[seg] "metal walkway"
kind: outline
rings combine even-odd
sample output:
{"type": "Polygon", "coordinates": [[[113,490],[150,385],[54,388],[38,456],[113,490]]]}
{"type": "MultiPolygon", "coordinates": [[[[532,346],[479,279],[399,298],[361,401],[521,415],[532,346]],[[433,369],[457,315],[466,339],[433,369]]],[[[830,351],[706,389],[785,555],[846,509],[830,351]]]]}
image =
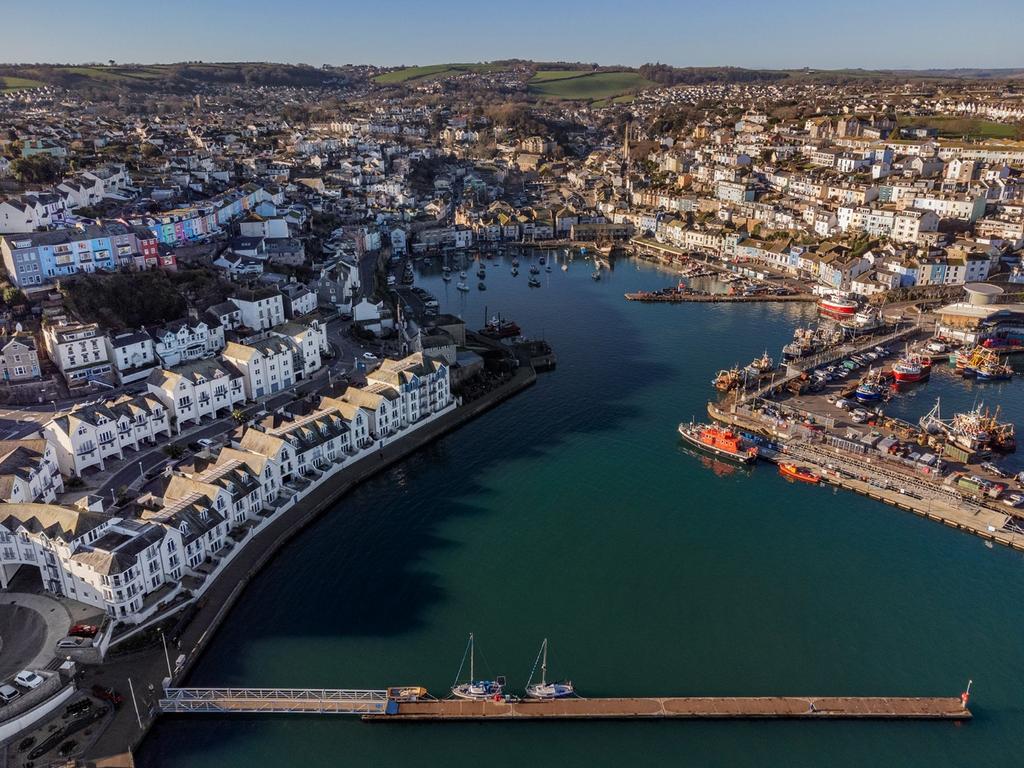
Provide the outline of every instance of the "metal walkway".
{"type": "Polygon", "coordinates": [[[161,712],[168,713],[205,712],[210,713],[303,713],[326,714],[384,714],[387,703],[387,690],[335,689],[216,688],[166,688],[159,703],[161,712]]]}

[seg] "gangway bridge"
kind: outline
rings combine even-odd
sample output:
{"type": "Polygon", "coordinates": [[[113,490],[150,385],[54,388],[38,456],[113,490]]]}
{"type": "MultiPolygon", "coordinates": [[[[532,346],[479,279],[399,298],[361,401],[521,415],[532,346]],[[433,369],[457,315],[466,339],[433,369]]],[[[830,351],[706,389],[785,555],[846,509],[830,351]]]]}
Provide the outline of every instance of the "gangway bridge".
{"type": "Polygon", "coordinates": [[[160,711],[167,713],[206,712],[211,713],[302,713],[325,714],[386,714],[388,697],[386,689],[326,689],[304,688],[181,688],[167,687],[164,691],[159,703],[160,711]]]}

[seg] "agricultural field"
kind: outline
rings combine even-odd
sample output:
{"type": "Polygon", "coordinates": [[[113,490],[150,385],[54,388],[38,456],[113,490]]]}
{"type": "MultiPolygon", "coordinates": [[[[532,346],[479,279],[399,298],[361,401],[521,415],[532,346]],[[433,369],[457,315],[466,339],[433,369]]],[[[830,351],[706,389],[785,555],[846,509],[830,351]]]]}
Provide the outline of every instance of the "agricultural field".
{"type": "Polygon", "coordinates": [[[956,139],[964,137],[975,139],[1017,139],[1024,138],[1024,126],[997,122],[980,119],[940,116],[916,117],[907,116],[899,118],[898,122],[901,127],[911,127],[936,128],[940,137],[956,139]]]}
{"type": "Polygon", "coordinates": [[[9,76],[0,76],[0,93],[12,92],[14,91],[39,87],[46,85],[39,81],[26,78],[9,76]]]}
{"type": "Polygon", "coordinates": [[[448,75],[454,75],[467,72],[484,73],[504,71],[509,68],[505,65],[489,63],[452,63],[411,67],[407,67],[380,75],[374,78],[374,82],[381,85],[395,85],[427,78],[433,78],[448,75]]]}
{"type": "Polygon", "coordinates": [[[555,80],[584,76],[592,73],[587,70],[538,70],[531,79],[531,84],[555,80]]]}
{"type": "Polygon", "coordinates": [[[641,90],[656,85],[636,72],[585,72],[577,73],[573,76],[534,78],[530,80],[530,92],[536,96],[558,100],[599,100],[615,98],[633,91],[641,90]]]}

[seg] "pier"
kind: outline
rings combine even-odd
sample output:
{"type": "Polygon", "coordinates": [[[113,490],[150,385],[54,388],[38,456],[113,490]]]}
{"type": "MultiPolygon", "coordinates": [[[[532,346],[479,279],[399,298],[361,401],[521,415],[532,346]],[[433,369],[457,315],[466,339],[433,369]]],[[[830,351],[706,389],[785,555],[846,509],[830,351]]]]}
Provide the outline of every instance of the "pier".
{"type": "Polygon", "coordinates": [[[340,714],[357,715],[368,721],[414,721],[628,719],[888,719],[968,720],[973,716],[961,697],[707,697],[607,698],[569,698],[553,700],[528,700],[474,701],[458,699],[399,700],[388,697],[388,689],[165,688],[160,704],[161,713],[253,713],[340,714]]]}

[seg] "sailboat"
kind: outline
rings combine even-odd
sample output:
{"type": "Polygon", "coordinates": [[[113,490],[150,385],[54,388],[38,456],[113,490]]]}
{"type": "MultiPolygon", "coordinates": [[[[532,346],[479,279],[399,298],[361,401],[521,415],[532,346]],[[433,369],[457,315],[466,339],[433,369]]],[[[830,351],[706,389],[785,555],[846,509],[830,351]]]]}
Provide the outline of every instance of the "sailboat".
{"type": "Polygon", "coordinates": [[[475,680],[475,641],[473,633],[470,633],[467,647],[459,671],[460,676],[468,653],[470,663],[469,680],[462,683],[456,682],[451,689],[451,693],[456,697],[464,699],[476,700],[501,699],[504,681],[500,676],[496,681],[475,680]]]}
{"type": "MultiPolygon", "coordinates": [[[[526,692],[527,697],[538,699],[556,699],[576,695],[572,682],[568,681],[550,683],[546,681],[548,641],[546,637],[542,643],[540,651],[534,665],[534,672],[536,669],[537,661],[541,661],[541,679],[539,683],[533,684],[527,683],[526,692]]],[[[532,680],[533,672],[531,672],[530,680],[532,680]]]]}

